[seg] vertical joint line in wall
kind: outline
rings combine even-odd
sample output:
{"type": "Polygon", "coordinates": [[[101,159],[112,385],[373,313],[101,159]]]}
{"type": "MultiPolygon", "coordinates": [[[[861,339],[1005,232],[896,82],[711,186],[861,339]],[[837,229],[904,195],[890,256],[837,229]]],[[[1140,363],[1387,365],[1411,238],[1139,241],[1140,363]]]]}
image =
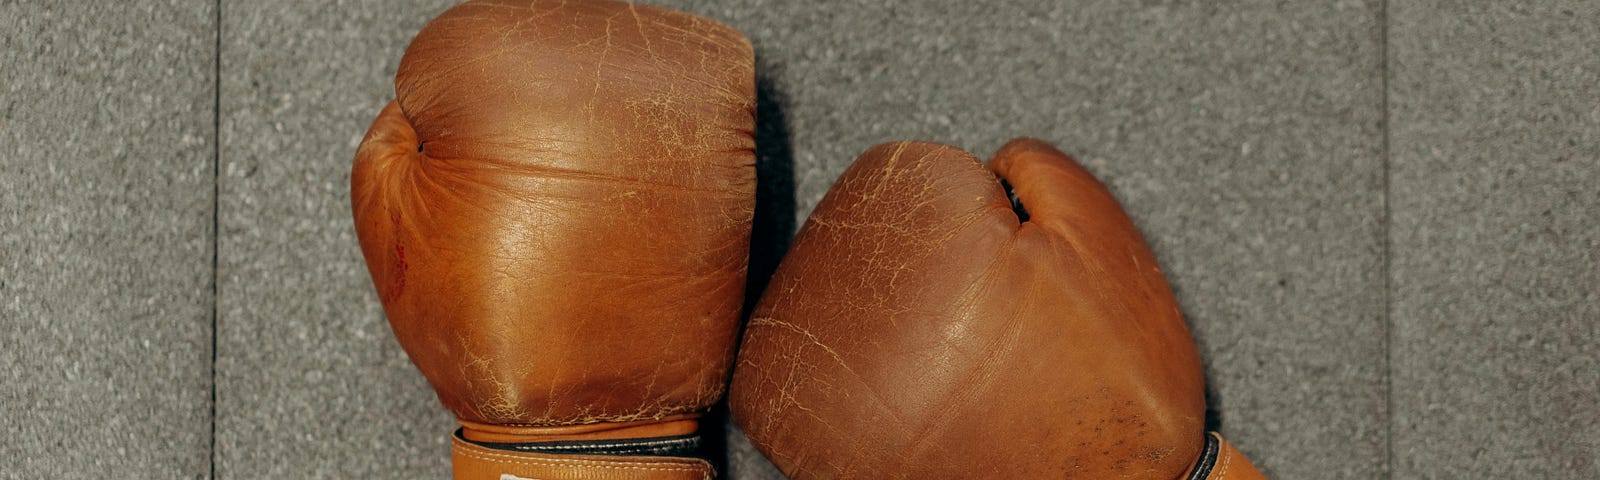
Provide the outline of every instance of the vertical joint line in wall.
{"type": "Polygon", "coordinates": [[[220,151],[220,108],[222,27],[221,0],[215,0],[214,7],[213,135],[213,189],[212,208],[213,212],[212,225],[212,271],[211,292],[213,301],[211,316],[210,403],[210,422],[208,455],[209,459],[208,478],[213,480],[217,478],[217,393],[218,324],[220,303],[219,299],[220,217],[220,151]]]}
{"type": "Polygon", "coordinates": [[[1383,467],[1386,478],[1393,479],[1395,475],[1394,457],[1395,409],[1393,382],[1394,370],[1392,365],[1394,328],[1393,287],[1393,225],[1391,175],[1392,167],[1391,142],[1392,130],[1390,104],[1390,66],[1389,43],[1390,23],[1389,0],[1381,0],[1379,15],[1380,43],[1379,47],[1380,61],[1381,155],[1382,161],[1381,182],[1382,186],[1381,241],[1383,252],[1382,260],[1383,310],[1383,335],[1382,339],[1383,357],[1382,373],[1384,377],[1384,422],[1383,467]]]}

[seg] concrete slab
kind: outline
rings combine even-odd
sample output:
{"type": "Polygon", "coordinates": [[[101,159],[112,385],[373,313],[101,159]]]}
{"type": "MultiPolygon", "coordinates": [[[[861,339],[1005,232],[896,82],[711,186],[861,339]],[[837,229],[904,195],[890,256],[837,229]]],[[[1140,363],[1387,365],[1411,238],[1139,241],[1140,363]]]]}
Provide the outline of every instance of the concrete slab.
{"type": "Polygon", "coordinates": [[[213,135],[215,43],[212,1],[139,1],[123,2],[0,2],[0,386],[0,415],[5,437],[0,443],[0,478],[99,478],[111,471],[124,478],[202,478],[209,472],[212,307],[213,135]]]}
{"type": "Polygon", "coordinates": [[[1600,32],[1600,5],[1581,1],[1462,4],[1428,1],[1391,5],[1391,64],[1394,321],[1393,365],[1395,478],[1519,478],[1584,479],[1600,477],[1600,351],[1600,228],[1595,212],[1600,210],[1600,32]]]}
{"type": "Polygon", "coordinates": [[[375,115],[393,96],[392,78],[404,48],[418,28],[453,1],[437,0],[404,2],[222,2],[222,74],[218,363],[217,470],[219,478],[447,478],[449,470],[448,436],[454,424],[392,337],[360,257],[350,217],[348,174],[357,143],[375,115]]]}

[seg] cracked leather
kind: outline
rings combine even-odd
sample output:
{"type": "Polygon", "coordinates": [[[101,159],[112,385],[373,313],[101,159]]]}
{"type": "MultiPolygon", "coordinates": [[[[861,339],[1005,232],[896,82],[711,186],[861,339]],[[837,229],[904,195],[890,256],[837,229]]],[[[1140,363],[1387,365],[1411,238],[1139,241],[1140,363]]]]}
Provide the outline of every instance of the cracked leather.
{"type": "Polygon", "coordinates": [[[758,448],[792,479],[978,478],[1182,479],[1200,461],[1206,441],[1201,360],[1165,278],[1139,232],[1107,189],[1068,156],[1037,140],[1017,139],[1002,148],[987,168],[969,153],[939,144],[908,142],[880,145],[865,152],[837,181],[801,229],[748,324],[735,371],[730,400],[735,419],[758,448]],[[1001,180],[1008,182],[1028,219],[1021,221],[1001,180]]]}
{"type": "MultiPolygon", "coordinates": [[[[358,149],[350,182],[358,239],[383,308],[401,345],[464,427],[464,439],[495,444],[692,435],[699,415],[721,397],[729,374],[743,297],[755,186],[753,138],[755,92],[752,47],[736,30],[706,19],[662,8],[599,0],[470,1],[446,11],[420,31],[401,60],[395,83],[396,99],[380,113],[358,149]]],[[[578,468],[586,464],[646,478],[655,471],[696,478],[711,475],[703,460],[673,459],[601,461],[528,453],[522,463],[578,468]]],[[[457,478],[489,473],[497,467],[464,464],[519,456],[457,441],[457,478]]],[[[542,471],[539,478],[583,477],[542,471]]]]}

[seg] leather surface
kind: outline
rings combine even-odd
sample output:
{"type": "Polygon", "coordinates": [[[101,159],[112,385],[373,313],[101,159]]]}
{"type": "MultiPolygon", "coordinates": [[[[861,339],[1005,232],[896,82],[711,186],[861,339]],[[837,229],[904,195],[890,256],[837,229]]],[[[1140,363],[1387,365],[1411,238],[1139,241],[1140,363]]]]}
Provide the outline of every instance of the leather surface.
{"type": "Polygon", "coordinates": [[[1194,465],[1204,442],[1202,374],[1198,354],[1164,277],[1142,238],[1112,195],[1090,174],[1051,146],[1021,138],[1002,148],[988,169],[968,153],[944,145],[909,142],[886,144],[868,150],[842,175],[803,227],[748,324],[731,391],[732,414],[757,447],[792,479],[875,478],[1113,478],[1176,479],[1194,465]],[[999,179],[1008,180],[1029,218],[1021,223],[999,179]]]}
{"type": "Polygon", "coordinates": [[[452,457],[453,477],[457,480],[708,480],[714,476],[709,462],[690,458],[575,455],[562,455],[498,450],[471,444],[457,437],[452,442],[452,457]]]}
{"type": "MultiPolygon", "coordinates": [[[[398,99],[381,113],[359,147],[352,177],[354,215],[362,251],[396,337],[446,405],[465,425],[556,426],[614,422],[633,423],[691,418],[721,397],[732,358],[742,299],[755,185],[753,147],[754,80],[752,47],[740,34],[713,21],[669,10],[607,1],[469,1],[438,16],[415,37],[401,62],[395,84],[398,99]]],[[[532,437],[560,429],[530,429],[532,437]]]]}

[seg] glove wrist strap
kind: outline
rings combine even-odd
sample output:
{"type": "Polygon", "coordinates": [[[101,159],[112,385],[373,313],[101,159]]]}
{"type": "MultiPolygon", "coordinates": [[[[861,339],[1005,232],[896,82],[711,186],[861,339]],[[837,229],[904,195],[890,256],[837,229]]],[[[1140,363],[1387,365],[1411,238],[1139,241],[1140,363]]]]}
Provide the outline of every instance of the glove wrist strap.
{"type": "Polygon", "coordinates": [[[679,456],[696,451],[699,438],[692,435],[671,437],[598,441],[564,441],[518,444],[481,444],[467,440],[459,431],[453,436],[452,453],[455,480],[709,480],[714,474],[709,462],[701,459],[679,456]]]}
{"type": "Polygon", "coordinates": [[[530,425],[482,423],[464,419],[458,419],[463,427],[461,437],[475,443],[529,443],[574,440],[602,440],[648,438],[691,435],[698,431],[698,414],[680,414],[657,418],[619,422],[601,422],[565,425],[530,425]]]}
{"type": "Polygon", "coordinates": [[[1216,432],[1211,432],[1206,435],[1206,442],[1197,464],[1181,478],[1185,480],[1266,480],[1266,477],[1257,470],[1250,461],[1216,432]]]}

